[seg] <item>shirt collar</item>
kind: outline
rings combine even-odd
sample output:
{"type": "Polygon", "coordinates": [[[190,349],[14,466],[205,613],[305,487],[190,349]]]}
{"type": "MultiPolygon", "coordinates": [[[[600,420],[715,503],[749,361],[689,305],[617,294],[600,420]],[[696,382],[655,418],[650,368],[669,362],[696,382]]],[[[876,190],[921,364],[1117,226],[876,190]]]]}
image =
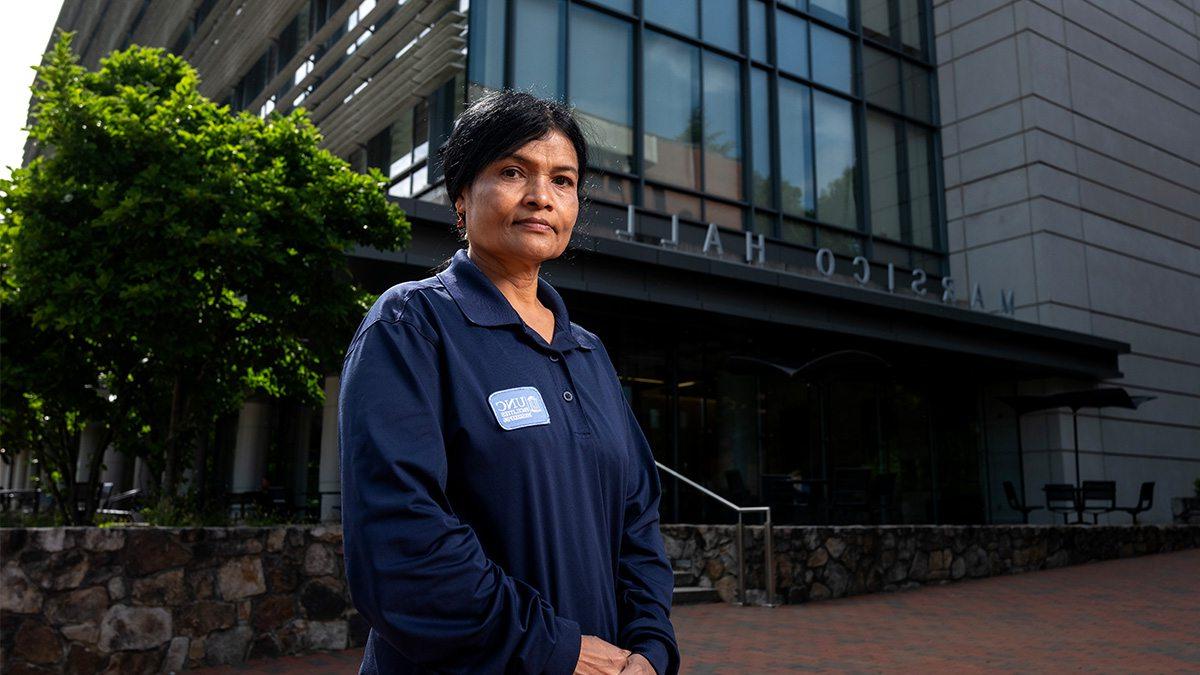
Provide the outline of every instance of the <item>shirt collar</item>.
{"type": "MultiPolygon", "coordinates": [[[[525,325],[519,315],[491,280],[468,256],[466,249],[459,249],[454,254],[448,267],[436,275],[469,321],[481,326],[525,325]]],[[[537,297],[555,316],[555,332],[551,347],[577,346],[586,350],[594,349],[594,345],[590,337],[571,324],[565,304],[557,291],[539,275],[537,297]]]]}

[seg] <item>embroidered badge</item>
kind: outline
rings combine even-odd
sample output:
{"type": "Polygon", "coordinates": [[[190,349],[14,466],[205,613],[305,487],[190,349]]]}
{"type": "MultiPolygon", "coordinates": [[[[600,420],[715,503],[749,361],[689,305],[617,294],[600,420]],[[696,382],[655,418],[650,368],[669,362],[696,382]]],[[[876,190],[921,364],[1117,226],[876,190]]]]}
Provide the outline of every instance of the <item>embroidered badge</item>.
{"type": "Polygon", "coordinates": [[[490,395],[488,401],[501,427],[507,431],[529,426],[550,424],[549,415],[541,395],[535,387],[526,386],[500,390],[490,395]]]}

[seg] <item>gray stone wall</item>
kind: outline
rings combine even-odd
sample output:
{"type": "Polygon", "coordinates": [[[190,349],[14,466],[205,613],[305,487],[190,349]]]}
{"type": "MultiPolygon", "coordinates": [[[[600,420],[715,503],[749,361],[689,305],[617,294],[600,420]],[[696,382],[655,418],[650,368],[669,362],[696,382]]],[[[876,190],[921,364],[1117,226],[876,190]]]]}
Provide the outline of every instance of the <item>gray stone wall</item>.
{"type": "Polygon", "coordinates": [[[235,664],[251,658],[344,648],[364,644],[366,627],[352,608],[344,580],[340,527],[295,526],[266,528],[49,528],[0,530],[0,645],[5,672],[150,673],[177,671],[202,665],[235,664]]]}
{"type": "MultiPolygon", "coordinates": [[[[773,528],[776,602],[793,603],[884,591],[900,590],[967,579],[1040,570],[1104,560],[1200,547],[1200,525],[1104,526],[1005,526],[899,526],[779,527],[773,528]]],[[[731,525],[663,525],[662,531],[667,552],[677,568],[698,574],[700,586],[714,587],[725,602],[735,602],[737,593],[736,527],[731,525]]],[[[763,527],[747,527],[745,549],[747,600],[757,605],[765,601],[763,527]]]]}
{"type": "MultiPolygon", "coordinates": [[[[0,529],[0,657],[5,673],[150,673],[178,671],[205,665],[236,664],[247,659],[353,647],[365,643],[367,625],[353,609],[344,580],[340,527],[281,526],[269,528],[66,528],[0,529]]],[[[1054,567],[1200,546],[1200,525],[1127,527],[945,526],[777,527],[775,535],[778,600],[799,602],[1054,567]]],[[[724,601],[734,601],[737,585],[733,526],[664,525],[661,532],[674,566],[699,573],[701,586],[715,587],[724,601]]],[[[747,585],[750,602],[763,602],[762,526],[747,528],[747,585]]]]}
{"type": "MultiPolygon", "coordinates": [[[[999,288],[1014,288],[1018,319],[1129,342],[1132,351],[1119,358],[1124,377],[1103,383],[1125,387],[1132,394],[1159,397],[1137,409],[1080,410],[1081,478],[1118,480],[1118,504],[1134,504],[1141,481],[1157,481],[1155,507],[1141,518],[1146,522],[1170,522],[1169,498],[1192,495],[1192,481],[1200,475],[1200,262],[1200,6],[1193,0],[933,0],[950,264],[960,290],[979,282],[986,293],[987,311],[997,311],[999,288]]],[[[1030,501],[1040,503],[1043,482],[1074,482],[1072,422],[1068,411],[1027,414],[1022,425],[1030,501]]],[[[1039,393],[1092,386],[1089,382],[1048,380],[1021,383],[1021,393],[1039,393]]],[[[996,456],[1015,447],[1014,433],[1000,424],[989,430],[989,451],[996,456]]],[[[997,486],[993,488],[992,517],[1001,521],[1011,517],[997,486]]],[[[1121,525],[1123,514],[1101,518],[1121,525]]],[[[1052,523],[1043,511],[1032,522],[1052,523]]],[[[994,394],[1013,393],[1002,385],[994,394]]]]}

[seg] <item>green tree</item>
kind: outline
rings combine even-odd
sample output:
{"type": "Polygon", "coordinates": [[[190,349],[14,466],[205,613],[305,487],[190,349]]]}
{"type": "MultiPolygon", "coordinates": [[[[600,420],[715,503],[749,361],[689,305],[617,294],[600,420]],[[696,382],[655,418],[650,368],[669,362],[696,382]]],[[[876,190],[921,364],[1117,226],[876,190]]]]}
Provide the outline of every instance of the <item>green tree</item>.
{"type": "MultiPolygon", "coordinates": [[[[64,32],[36,73],[30,133],[39,155],[0,184],[0,305],[4,320],[0,418],[7,447],[31,447],[52,477],[52,493],[74,487],[80,428],[86,422],[104,430],[103,444],[92,459],[85,498],[92,498],[106,442],[162,471],[161,496],[172,498],[197,440],[221,414],[238,409],[247,395],[256,392],[320,403],[323,375],[339,363],[350,331],[372,299],[350,276],[345,252],[358,245],[394,250],[408,245],[411,232],[402,212],[385,198],[385,178],[377,169],[358,174],[343,160],[318,147],[320,136],[303,109],[262,119],[248,112],[234,114],[199,94],[197,73],[187,62],[163,50],[136,46],[108,55],[94,73],[80,66],[70,47],[72,34],[64,32]]],[[[80,520],[90,521],[94,503],[80,520]]]]}

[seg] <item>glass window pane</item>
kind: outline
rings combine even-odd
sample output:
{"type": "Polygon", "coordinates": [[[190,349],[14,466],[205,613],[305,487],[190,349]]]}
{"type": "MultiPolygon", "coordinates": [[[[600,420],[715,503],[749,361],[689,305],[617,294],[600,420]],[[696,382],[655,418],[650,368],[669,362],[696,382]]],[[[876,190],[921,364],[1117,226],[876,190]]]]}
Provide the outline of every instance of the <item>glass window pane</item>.
{"type": "Polygon", "coordinates": [[[754,223],[753,230],[756,233],[760,233],[769,237],[774,236],[775,224],[775,215],[770,213],[760,212],[756,211],[753,219],[754,223]]]}
{"type": "Polygon", "coordinates": [[[412,165],[413,135],[413,120],[412,109],[409,109],[398,118],[391,126],[391,143],[389,167],[389,176],[394,177],[404,172],[412,165]]]}
{"type": "Polygon", "coordinates": [[[739,44],[740,26],[738,0],[702,0],[702,32],[704,40],[734,52],[740,51],[739,44]]]}
{"type": "Polygon", "coordinates": [[[749,0],[749,50],[751,58],[764,62],[769,60],[768,49],[767,5],[761,0],[749,0]]]}
{"type": "Polygon", "coordinates": [[[801,11],[807,11],[807,0],[777,0],[778,4],[788,6],[801,11]]]}
{"type": "Polygon", "coordinates": [[[810,13],[832,23],[836,23],[844,26],[848,26],[849,18],[849,11],[848,0],[811,0],[810,5],[810,13]]]}
{"type": "Polygon", "coordinates": [[[697,0],[644,0],[644,6],[643,11],[645,20],[664,26],[693,37],[698,37],[698,23],[697,0]]]}
{"type": "Polygon", "coordinates": [[[813,154],[811,140],[812,129],[808,87],[780,78],[777,117],[779,121],[781,186],[780,201],[784,212],[811,218],[815,215],[812,188],[812,170],[813,154]]]}
{"type": "Polygon", "coordinates": [[[889,0],[861,0],[860,9],[862,26],[864,35],[878,40],[885,43],[890,43],[890,38],[892,34],[889,12],[889,0]]]}
{"type": "Polygon", "coordinates": [[[855,174],[855,143],[852,110],[850,102],[828,94],[814,91],[814,116],[817,206],[817,218],[824,222],[851,227],[857,226],[856,210],[857,194],[855,174]]]}
{"type": "Polygon", "coordinates": [[[609,174],[593,172],[587,179],[588,183],[587,197],[594,200],[606,200],[624,204],[632,203],[632,185],[631,180],[609,174]]]}
{"type": "MultiPolygon", "coordinates": [[[[604,5],[615,9],[629,13],[633,13],[633,0],[592,0],[598,4],[604,5]]],[[[575,11],[573,7],[571,11],[575,11]]]]}
{"type": "Polygon", "coordinates": [[[684,218],[699,222],[701,218],[700,199],[692,196],[653,186],[646,186],[646,195],[647,207],[665,214],[677,214],[680,218],[684,218]]]}
{"type": "MultiPolygon", "coordinates": [[[[827,228],[817,227],[817,248],[829,248],[836,254],[850,258],[863,254],[863,243],[861,237],[827,228]]],[[[839,267],[846,269],[845,262],[839,262],[839,267]]]]}
{"type": "Polygon", "coordinates": [[[793,243],[808,246],[814,246],[814,227],[810,224],[805,223],[801,221],[794,220],[784,217],[782,224],[782,228],[781,235],[784,240],[793,243]]]}
{"type": "Polygon", "coordinates": [[[704,52],[704,135],[705,187],[707,192],[737,199],[742,199],[742,191],[741,92],[739,65],[734,61],[709,52],[704,52]]]}
{"type": "Polygon", "coordinates": [[[580,6],[571,8],[571,30],[568,89],[578,117],[586,128],[590,143],[591,165],[626,172],[633,171],[632,27],[628,22],[580,6]]]}
{"type": "Polygon", "coordinates": [[[743,210],[736,206],[710,200],[705,200],[705,221],[711,223],[715,223],[719,226],[736,230],[742,230],[744,226],[743,221],[743,210]]]}
{"type": "Polygon", "coordinates": [[[769,89],[769,76],[767,72],[759,69],[753,69],[751,77],[751,124],[753,164],[752,180],[753,200],[758,206],[774,206],[774,185],[772,175],[772,164],[771,123],[769,89]]]}
{"type": "Polygon", "coordinates": [[[848,92],[852,92],[852,61],[850,40],[846,36],[813,24],[811,31],[813,62],[813,80],[837,89],[848,92]]]}
{"type": "Polygon", "coordinates": [[[867,136],[867,166],[871,212],[870,223],[872,233],[901,241],[900,190],[898,171],[898,144],[896,120],[883,114],[868,110],[866,118],[867,136]]]}
{"type": "Polygon", "coordinates": [[[802,77],[809,77],[807,35],[808,23],[802,19],[783,11],[776,11],[776,51],[779,67],[802,77]]]}
{"type": "Polygon", "coordinates": [[[899,72],[900,65],[898,59],[880,50],[864,45],[863,54],[863,65],[864,95],[869,102],[889,108],[898,112],[901,110],[899,72]]]}
{"type": "Polygon", "coordinates": [[[558,88],[560,27],[560,0],[513,0],[515,4],[514,11],[514,45],[543,45],[539,49],[515,48],[512,55],[513,65],[513,88],[528,91],[538,97],[550,99],[560,98],[561,93],[558,88]]]}
{"type": "Polygon", "coordinates": [[[920,3],[914,2],[898,1],[901,48],[905,51],[915,56],[924,56],[924,49],[923,34],[920,11],[920,3]]]}
{"type": "Polygon", "coordinates": [[[907,143],[909,188],[912,230],[912,243],[926,247],[933,248],[936,242],[931,190],[932,190],[930,153],[931,147],[929,131],[908,124],[907,143]]]}
{"type": "Polygon", "coordinates": [[[909,115],[925,121],[930,121],[930,77],[928,69],[906,62],[903,65],[904,84],[906,105],[906,111],[909,115]]]}
{"type": "Polygon", "coordinates": [[[646,177],[699,190],[700,93],[699,89],[700,49],[647,30],[644,42],[645,48],[643,82],[644,156],[646,177]]]}
{"type": "Polygon", "coordinates": [[[501,89],[504,85],[504,62],[505,4],[504,0],[474,0],[471,2],[469,19],[471,26],[469,33],[469,80],[489,89],[501,89]]]}

